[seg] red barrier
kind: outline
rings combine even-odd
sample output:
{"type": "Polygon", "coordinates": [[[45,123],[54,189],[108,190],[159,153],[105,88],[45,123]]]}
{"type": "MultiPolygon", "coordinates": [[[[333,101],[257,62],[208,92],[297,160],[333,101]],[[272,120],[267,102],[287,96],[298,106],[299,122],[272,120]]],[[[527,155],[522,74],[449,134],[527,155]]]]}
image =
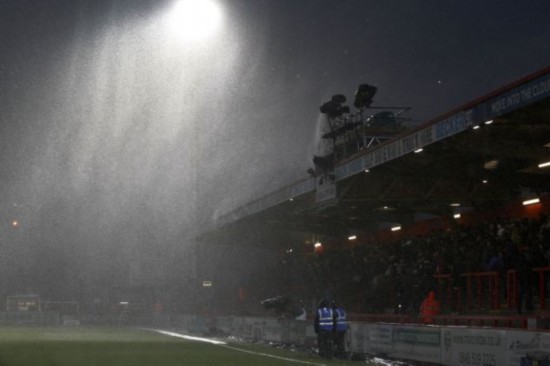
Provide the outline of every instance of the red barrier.
{"type": "MultiPolygon", "coordinates": [[[[528,316],[515,315],[513,316],[478,316],[474,315],[470,316],[464,315],[438,315],[434,317],[434,325],[481,326],[485,326],[505,328],[520,328],[527,329],[528,325],[528,316]]],[[[353,321],[372,323],[415,324],[423,324],[421,317],[417,317],[401,314],[348,314],[348,320],[353,321]]]]}
{"type": "Polygon", "coordinates": [[[477,288],[477,309],[483,309],[484,285],[487,284],[488,290],[487,292],[489,307],[494,310],[499,309],[499,300],[500,298],[498,272],[469,272],[459,275],[462,277],[466,277],[467,296],[466,307],[467,310],[471,310],[473,301],[473,280],[476,280],[477,288]]]}
{"type": "Polygon", "coordinates": [[[540,309],[541,311],[545,309],[545,274],[546,272],[550,272],[550,266],[546,267],[542,267],[534,268],[533,271],[538,273],[539,283],[539,293],[540,309]]]}
{"type": "Polygon", "coordinates": [[[505,328],[522,328],[526,329],[528,326],[528,316],[462,316],[440,315],[435,317],[435,324],[440,325],[455,325],[478,326],[507,327],[505,328]]]}
{"type": "Polygon", "coordinates": [[[421,319],[417,319],[405,314],[348,314],[347,316],[348,320],[352,321],[356,321],[374,323],[380,322],[385,323],[414,324],[421,323],[421,319]]]}
{"type": "Polygon", "coordinates": [[[461,311],[460,290],[457,286],[454,289],[454,295],[453,292],[453,283],[451,274],[435,274],[433,277],[437,280],[438,286],[438,291],[437,296],[440,301],[442,311],[448,310],[461,311]]]}
{"type": "Polygon", "coordinates": [[[517,273],[515,269],[511,269],[507,271],[507,305],[510,310],[519,308],[519,295],[518,278],[517,273]]]}

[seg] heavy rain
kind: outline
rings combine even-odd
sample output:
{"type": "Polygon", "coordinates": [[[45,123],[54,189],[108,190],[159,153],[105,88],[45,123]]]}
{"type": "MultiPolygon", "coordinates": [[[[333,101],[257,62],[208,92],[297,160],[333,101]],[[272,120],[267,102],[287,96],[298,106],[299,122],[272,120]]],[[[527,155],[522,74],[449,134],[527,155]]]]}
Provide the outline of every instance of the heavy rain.
{"type": "MultiPolygon", "coordinates": [[[[135,303],[149,310],[156,302],[175,314],[218,309],[227,297],[235,296],[237,288],[250,286],[258,270],[279,260],[280,240],[292,241],[292,234],[269,231],[254,233],[258,240],[254,246],[231,243],[204,243],[200,235],[220,228],[220,218],[261,197],[308,177],[314,155],[324,152],[320,137],[328,125],[318,108],[335,93],[352,97],[359,84],[378,85],[377,105],[411,107],[405,127],[414,128],[447,111],[546,66],[550,55],[547,2],[487,1],[477,3],[426,1],[245,0],[193,1],[151,0],[2,0],[0,10],[0,299],[23,295],[39,296],[45,300],[77,302],[88,320],[106,320],[113,304],[135,303]],[[229,288],[205,295],[203,284],[227,277],[229,288]]],[[[281,295],[281,289],[262,290],[258,294],[281,295]]],[[[259,309],[263,296],[254,299],[259,309]]]]}

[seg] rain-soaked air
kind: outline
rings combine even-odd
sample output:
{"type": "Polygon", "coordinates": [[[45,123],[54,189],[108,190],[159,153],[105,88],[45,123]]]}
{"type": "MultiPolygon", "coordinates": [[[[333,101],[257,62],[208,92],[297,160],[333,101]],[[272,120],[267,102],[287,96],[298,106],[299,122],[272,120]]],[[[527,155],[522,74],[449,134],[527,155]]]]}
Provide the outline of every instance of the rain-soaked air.
{"type": "Polygon", "coordinates": [[[509,0],[456,5],[434,1],[389,2],[318,0],[3,0],[0,7],[0,305],[0,365],[182,364],[197,365],[321,365],[424,363],[451,365],[531,365],[548,363],[550,342],[547,319],[550,270],[549,228],[550,88],[549,4],[540,0],[522,4],[509,0]]]}

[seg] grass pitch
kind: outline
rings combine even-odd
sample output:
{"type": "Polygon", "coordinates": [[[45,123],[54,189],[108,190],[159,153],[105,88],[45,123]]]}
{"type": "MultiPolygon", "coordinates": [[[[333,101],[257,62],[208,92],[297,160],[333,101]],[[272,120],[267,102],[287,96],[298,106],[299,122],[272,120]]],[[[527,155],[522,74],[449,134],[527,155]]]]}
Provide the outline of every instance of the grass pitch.
{"type": "Polygon", "coordinates": [[[257,346],[237,344],[219,345],[170,337],[146,330],[115,328],[62,327],[56,328],[21,327],[0,327],[0,366],[24,365],[69,366],[106,366],[143,366],[147,365],[164,366],[172,365],[201,366],[235,365],[242,366],[260,365],[264,366],[305,365],[357,365],[357,362],[345,361],[326,361],[314,356],[300,353],[257,346]]]}

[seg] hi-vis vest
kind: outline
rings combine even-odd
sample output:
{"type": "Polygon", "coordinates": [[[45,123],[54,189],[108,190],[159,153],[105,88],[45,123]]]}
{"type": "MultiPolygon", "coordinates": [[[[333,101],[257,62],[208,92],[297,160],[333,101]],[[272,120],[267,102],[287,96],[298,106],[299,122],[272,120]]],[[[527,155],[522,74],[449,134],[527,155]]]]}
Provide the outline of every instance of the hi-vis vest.
{"type": "Polygon", "coordinates": [[[331,308],[325,307],[324,308],[318,309],[319,325],[319,330],[322,331],[326,331],[330,332],[333,331],[334,327],[333,322],[333,312],[331,308]]]}
{"type": "Polygon", "coordinates": [[[335,318],[336,322],[335,327],[336,327],[336,331],[340,332],[344,332],[348,330],[348,326],[346,314],[345,310],[341,308],[337,308],[336,310],[335,308],[335,318]]]}

